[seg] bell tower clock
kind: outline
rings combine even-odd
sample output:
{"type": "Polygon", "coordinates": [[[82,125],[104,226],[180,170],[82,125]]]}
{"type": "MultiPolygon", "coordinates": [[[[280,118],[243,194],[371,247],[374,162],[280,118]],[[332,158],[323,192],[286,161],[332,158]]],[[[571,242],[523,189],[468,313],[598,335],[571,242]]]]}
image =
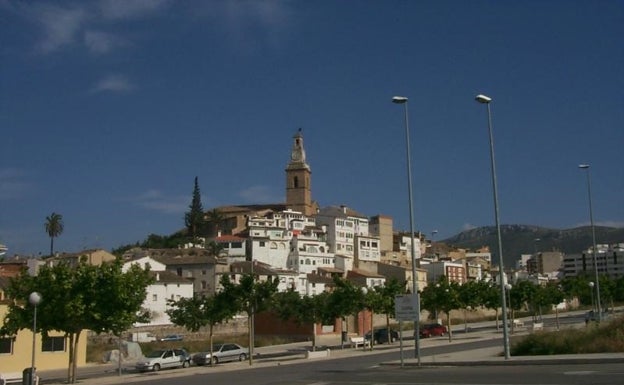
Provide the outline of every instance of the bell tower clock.
{"type": "Polygon", "coordinates": [[[293,138],[290,160],[286,168],[286,206],[292,210],[302,212],[305,216],[310,216],[314,214],[311,196],[311,171],[309,166],[306,162],[306,158],[302,132],[300,128],[293,138]]]}

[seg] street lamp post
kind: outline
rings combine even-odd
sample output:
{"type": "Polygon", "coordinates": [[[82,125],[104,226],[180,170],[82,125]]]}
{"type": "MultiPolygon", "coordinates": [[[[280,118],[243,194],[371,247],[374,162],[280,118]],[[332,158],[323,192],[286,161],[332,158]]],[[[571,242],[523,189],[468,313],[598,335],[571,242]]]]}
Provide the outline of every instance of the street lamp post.
{"type": "Polygon", "coordinates": [[[29,296],[29,303],[34,306],[33,321],[33,327],[32,350],[31,362],[30,375],[30,384],[23,384],[26,385],[34,385],[35,381],[35,374],[36,371],[35,364],[36,336],[37,332],[37,305],[41,302],[42,298],[41,294],[37,292],[32,292],[29,296]]]}
{"type": "Polygon", "coordinates": [[[475,97],[475,101],[487,105],[489,139],[490,149],[491,172],[493,191],[493,195],[495,214],[495,220],[497,232],[499,264],[500,293],[501,297],[503,320],[503,335],[504,353],[505,359],[509,359],[510,357],[508,328],[505,289],[505,278],[502,248],[502,243],[499,216],[498,198],[497,187],[495,162],[491,112],[490,104],[492,100],[490,97],[480,94],[475,97]]]}
{"type": "Polygon", "coordinates": [[[509,308],[509,317],[508,317],[511,324],[511,333],[513,334],[514,331],[513,314],[511,303],[511,290],[513,286],[509,283],[505,285],[506,292],[507,292],[509,308]]]}
{"type": "Polygon", "coordinates": [[[591,297],[591,299],[592,313],[593,311],[595,315],[594,295],[594,286],[595,286],[594,282],[590,281],[588,285],[589,285],[590,289],[591,297]]]}
{"type": "Polygon", "coordinates": [[[404,105],[405,123],[405,131],[407,166],[408,188],[409,211],[410,223],[411,254],[412,264],[412,292],[415,296],[417,313],[414,322],[415,356],[417,358],[419,367],[421,364],[419,330],[420,312],[420,301],[418,287],[417,264],[418,262],[416,258],[414,234],[413,204],[412,193],[412,182],[411,165],[410,144],[408,110],[407,106],[408,98],[400,96],[395,96],[391,99],[393,103],[404,105]]]}
{"type": "Polygon", "coordinates": [[[596,242],[595,229],[593,217],[592,198],[591,191],[590,170],[590,165],[586,164],[581,164],[577,167],[586,170],[586,174],[588,195],[589,207],[590,223],[592,234],[592,250],[594,265],[595,276],[596,294],[596,309],[598,313],[597,319],[599,323],[602,319],[602,311],[600,295],[600,286],[598,269],[597,256],[597,249],[596,242]]]}

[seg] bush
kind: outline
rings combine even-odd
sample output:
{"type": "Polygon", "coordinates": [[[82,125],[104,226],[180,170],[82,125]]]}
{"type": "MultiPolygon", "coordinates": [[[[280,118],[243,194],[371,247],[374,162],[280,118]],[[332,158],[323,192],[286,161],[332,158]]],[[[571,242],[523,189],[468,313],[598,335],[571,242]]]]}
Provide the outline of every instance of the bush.
{"type": "Polygon", "coordinates": [[[540,332],[531,334],[513,344],[511,351],[511,355],[542,355],[565,354],[602,353],[624,352],[624,317],[620,317],[604,323],[600,325],[596,324],[590,324],[586,329],[572,329],[560,331],[548,332],[540,332]]]}

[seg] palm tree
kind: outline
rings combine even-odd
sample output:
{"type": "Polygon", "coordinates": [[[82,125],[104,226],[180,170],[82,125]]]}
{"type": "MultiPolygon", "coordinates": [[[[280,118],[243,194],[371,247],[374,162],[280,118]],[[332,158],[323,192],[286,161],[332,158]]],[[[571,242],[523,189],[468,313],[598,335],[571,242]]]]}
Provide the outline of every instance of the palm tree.
{"type": "Polygon", "coordinates": [[[63,219],[62,215],[54,212],[50,216],[46,217],[46,221],[44,225],[46,233],[48,234],[51,240],[50,249],[50,256],[53,256],[53,252],[54,238],[59,236],[63,232],[64,228],[63,219]]]}
{"type": "Polygon", "coordinates": [[[224,221],[225,220],[225,216],[221,212],[219,209],[215,208],[207,212],[206,217],[207,215],[207,221],[210,223],[213,230],[212,235],[216,237],[218,235],[221,225],[224,221]]]}

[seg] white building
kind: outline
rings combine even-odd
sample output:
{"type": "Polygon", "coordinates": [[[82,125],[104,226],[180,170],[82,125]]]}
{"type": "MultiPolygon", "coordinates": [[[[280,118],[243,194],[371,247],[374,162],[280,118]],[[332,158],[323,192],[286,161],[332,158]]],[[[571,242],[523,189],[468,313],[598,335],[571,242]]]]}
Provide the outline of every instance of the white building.
{"type": "Polygon", "coordinates": [[[624,276],[624,244],[616,244],[611,246],[607,245],[597,245],[596,260],[594,263],[594,256],[591,248],[580,254],[566,254],[563,259],[563,277],[571,277],[585,274],[589,274],[593,275],[595,271],[595,264],[597,264],[599,275],[607,275],[612,278],[618,278],[624,276]]]}
{"type": "Polygon", "coordinates": [[[151,318],[150,323],[138,323],[133,326],[143,326],[166,325],[171,324],[171,320],[165,311],[168,309],[167,300],[178,300],[182,298],[193,298],[193,283],[188,280],[173,273],[165,271],[167,266],[148,256],[131,261],[127,262],[122,266],[122,271],[125,272],[133,265],[138,264],[141,268],[145,269],[149,266],[152,275],[155,281],[146,288],[147,295],[142,307],[150,312],[151,318]]]}
{"type": "Polygon", "coordinates": [[[248,219],[248,229],[249,233],[248,246],[249,254],[252,260],[261,262],[278,269],[290,269],[288,259],[291,252],[291,242],[294,236],[298,236],[305,233],[307,228],[315,228],[315,223],[313,219],[305,216],[300,212],[290,210],[286,210],[281,212],[272,212],[263,217],[253,217],[248,219]]]}
{"type": "Polygon", "coordinates": [[[292,238],[290,244],[290,252],[288,256],[287,268],[301,274],[308,274],[316,272],[318,268],[332,268],[336,266],[336,259],[334,253],[330,251],[330,247],[324,239],[324,233],[310,228],[305,231],[299,233],[292,238]]]}

